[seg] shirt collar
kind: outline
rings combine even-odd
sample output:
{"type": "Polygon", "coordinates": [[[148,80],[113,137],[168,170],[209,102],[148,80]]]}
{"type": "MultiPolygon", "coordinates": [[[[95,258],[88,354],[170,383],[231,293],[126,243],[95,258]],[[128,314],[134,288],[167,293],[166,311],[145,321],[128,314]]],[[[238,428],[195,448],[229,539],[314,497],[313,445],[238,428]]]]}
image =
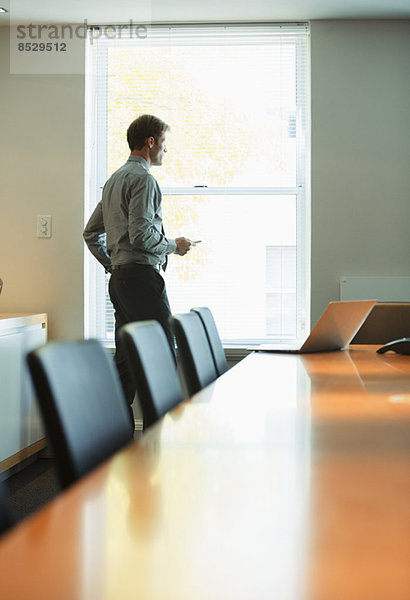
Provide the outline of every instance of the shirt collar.
{"type": "Polygon", "coordinates": [[[149,167],[148,164],[145,159],[140,156],[130,154],[130,155],[127,162],[131,161],[132,162],[136,162],[140,163],[142,167],[149,171],[149,167]]]}

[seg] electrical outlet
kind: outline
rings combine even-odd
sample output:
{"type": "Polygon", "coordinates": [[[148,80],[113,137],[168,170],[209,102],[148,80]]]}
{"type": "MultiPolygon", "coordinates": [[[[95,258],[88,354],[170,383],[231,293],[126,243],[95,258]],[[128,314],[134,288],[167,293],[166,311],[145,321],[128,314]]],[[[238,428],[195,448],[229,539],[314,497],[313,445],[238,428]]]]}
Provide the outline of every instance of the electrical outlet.
{"type": "Polygon", "coordinates": [[[37,237],[42,238],[50,238],[51,236],[51,221],[52,219],[51,215],[38,215],[37,218],[37,237]]]}

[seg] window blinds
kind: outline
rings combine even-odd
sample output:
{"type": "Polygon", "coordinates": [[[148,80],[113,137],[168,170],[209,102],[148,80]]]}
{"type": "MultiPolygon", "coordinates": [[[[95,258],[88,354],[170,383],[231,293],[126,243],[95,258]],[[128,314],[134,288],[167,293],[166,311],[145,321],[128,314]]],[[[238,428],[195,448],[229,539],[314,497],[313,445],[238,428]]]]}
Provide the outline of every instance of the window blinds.
{"type": "MultiPolygon", "coordinates": [[[[164,217],[169,237],[185,234],[204,241],[185,263],[172,258],[167,285],[174,313],[185,310],[196,304],[208,304],[215,314],[222,336],[231,343],[244,344],[288,335],[289,330],[300,336],[309,326],[309,156],[309,120],[308,25],[304,23],[266,23],[262,24],[178,25],[148,26],[145,37],[136,38],[134,30],[123,27],[89,40],[87,55],[87,114],[86,220],[100,198],[101,188],[108,176],[126,160],[128,152],[124,139],[127,126],[138,113],[153,112],[172,125],[168,151],[163,167],[153,170],[164,194],[164,217]],[[273,277],[280,282],[273,293],[269,283],[273,275],[266,272],[268,255],[282,253],[283,259],[268,263],[282,266],[273,277]],[[254,256],[245,252],[247,225],[256,241],[260,230],[260,244],[254,256]],[[290,291],[287,274],[289,270],[296,273],[294,286],[290,291]],[[284,306],[286,301],[288,310],[270,314],[274,306],[284,306]],[[257,286],[257,295],[249,294],[249,289],[257,286]],[[277,300],[272,304],[272,292],[277,300]]],[[[112,338],[112,313],[106,293],[106,279],[102,268],[86,254],[86,334],[106,340],[112,338]]]]}

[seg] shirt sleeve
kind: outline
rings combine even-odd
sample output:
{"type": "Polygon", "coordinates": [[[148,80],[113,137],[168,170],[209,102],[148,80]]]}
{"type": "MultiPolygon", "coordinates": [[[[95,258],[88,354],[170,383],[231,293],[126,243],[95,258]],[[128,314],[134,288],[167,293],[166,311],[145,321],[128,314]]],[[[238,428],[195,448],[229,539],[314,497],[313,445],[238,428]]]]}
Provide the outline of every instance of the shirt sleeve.
{"type": "Polygon", "coordinates": [[[141,251],[156,255],[172,254],[176,248],[176,244],[174,240],[169,240],[158,228],[155,224],[161,206],[161,195],[154,179],[149,173],[147,176],[142,178],[131,188],[128,213],[129,217],[129,237],[131,245],[141,251]]]}
{"type": "Polygon", "coordinates": [[[111,260],[106,248],[106,236],[103,218],[103,216],[101,200],[97,205],[89,220],[83,233],[83,237],[88,248],[95,257],[104,267],[107,272],[111,272],[112,268],[111,260]]]}

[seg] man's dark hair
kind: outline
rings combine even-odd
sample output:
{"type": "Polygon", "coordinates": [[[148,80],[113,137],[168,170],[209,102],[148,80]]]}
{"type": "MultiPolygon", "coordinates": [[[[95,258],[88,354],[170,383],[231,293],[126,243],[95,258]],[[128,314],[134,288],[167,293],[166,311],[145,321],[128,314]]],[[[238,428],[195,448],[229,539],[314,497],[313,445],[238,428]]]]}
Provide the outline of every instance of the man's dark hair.
{"type": "Polygon", "coordinates": [[[147,138],[153,136],[156,142],[165,132],[169,130],[170,126],[160,119],[152,115],[147,114],[143,114],[133,121],[128,128],[127,133],[127,141],[131,152],[134,150],[141,150],[144,146],[147,138]]]}

